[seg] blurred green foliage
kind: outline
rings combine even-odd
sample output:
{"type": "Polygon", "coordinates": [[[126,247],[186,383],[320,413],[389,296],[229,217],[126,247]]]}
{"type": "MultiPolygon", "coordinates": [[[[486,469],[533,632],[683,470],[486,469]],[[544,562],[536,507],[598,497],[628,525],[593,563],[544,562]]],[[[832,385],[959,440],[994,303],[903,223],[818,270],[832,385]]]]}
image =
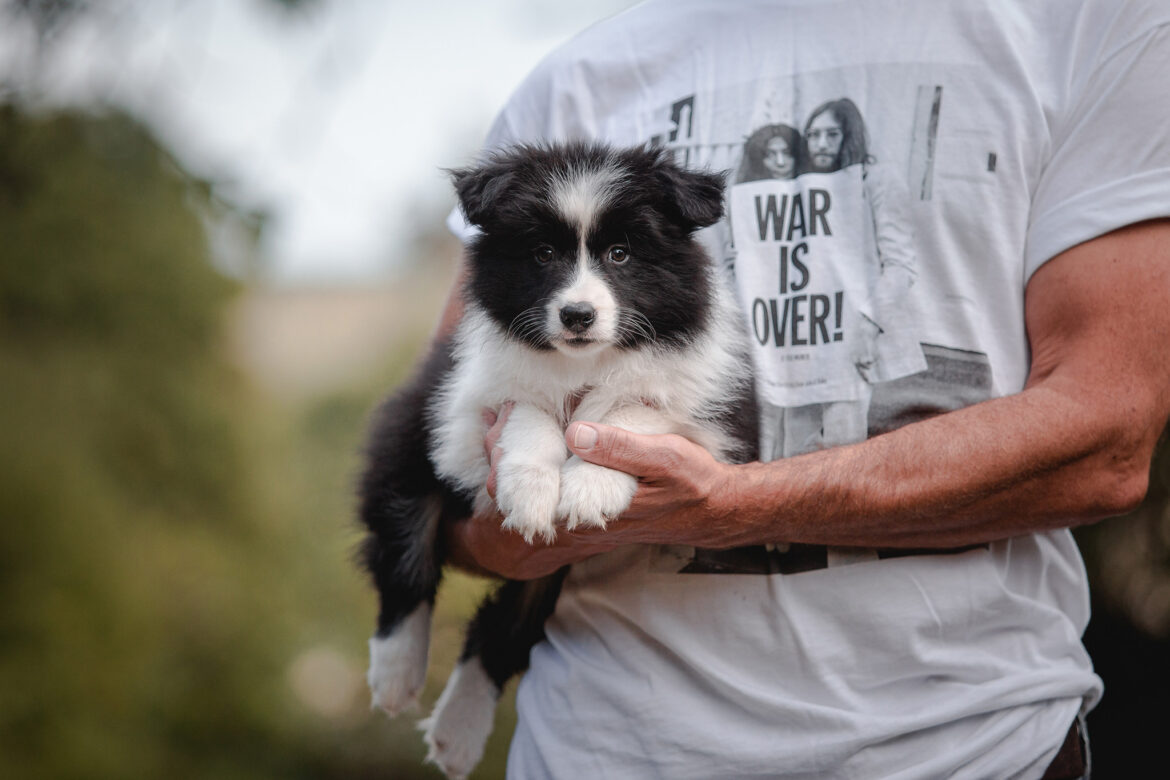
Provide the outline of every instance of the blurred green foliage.
{"type": "MultiPolygon", "coordinates": [[[[351,489],[365,416],[381,390],[403,375],[405,360],[386,367],[375,386],[297,405],[278,404],[250,385],[225,356],[224,314],[241,288],[213,271],[203,224],[212,188],[189,177],[140,125],[123,115],[29,115],[10,106],[0,108],[0,515],[0,776],[16,778],[321,778],[440,776],[422,765],[422,745],[410,719],[391,721],[369,712],[363,677],[375,599],[349,558],[359,536],[351,521],[351,489]]],[[[458,650],[460,627],[486,584],[456,575],[442,592],[427,703],[433,702],[458,650]]],[[[498,776],[512,716],[506,711],[480,777],[498,776]]]]}

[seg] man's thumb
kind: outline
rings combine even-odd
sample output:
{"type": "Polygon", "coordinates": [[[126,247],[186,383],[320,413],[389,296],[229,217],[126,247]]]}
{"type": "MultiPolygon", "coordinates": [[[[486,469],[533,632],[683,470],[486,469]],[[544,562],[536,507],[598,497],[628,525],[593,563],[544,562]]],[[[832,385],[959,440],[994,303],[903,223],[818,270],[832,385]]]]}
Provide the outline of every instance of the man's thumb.
{"type": "Polygon", "coordinates": [[[646,466],[646,448],[638,435],[617,427],[592,423],[574,422],[566,430],[566,443],[571,451],[586,461],[618,470],[640,477],[646,466]]]}

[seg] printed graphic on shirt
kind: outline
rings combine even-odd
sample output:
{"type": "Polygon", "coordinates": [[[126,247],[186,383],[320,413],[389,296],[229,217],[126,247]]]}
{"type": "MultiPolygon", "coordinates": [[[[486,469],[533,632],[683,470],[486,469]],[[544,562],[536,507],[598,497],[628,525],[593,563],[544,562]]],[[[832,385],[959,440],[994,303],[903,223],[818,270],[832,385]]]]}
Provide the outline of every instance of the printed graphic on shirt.
{"type": "Polygon", "coordinates": [[[751,336],[760,399],[766,408],[791,409],[821,404],[826,437],[806,443],[792,440],[766,457],[779,457],[865,439],[865,412],[874,385],[926,370],[911,292],[915,277],[915,254],[906,228],[890,224],[890,199],[903,196],[876,167],[858,163],[833,172],[802,174],[790,180],[763,180],[734,185],[729,191],[731,231],[735,239],[735,279],[751,336]]]}
{"type": "Polygon", "coordinates": [[[731,225],[736,247],[735,280],[749,321],[761,400],[784,407],[857,400],[872,362],[861,353],[872,349],[880,318],[872,309],[869,291],[878,272],[869,234],[861,164],[831,173],[810,173],[787,180],[753,181],[731,187],[729,194],[731,225]]]}
{"type": "MultiPolygon", "coordinates": [[[[732,273],[750,338],[761,410],[760,431],[761,460],[770,460],[860,441],[921,419],[990,398],[993,386],[990,363],[985,353],[945,345],[927,330],[922,315],[920,267],[925,262],[916,233],[913,205],[937,199],[939,129],[944,109],[942,84],[897,85],[891,72],[888,91],[870,69],[863,89],[852,92],[854,74],[845,70],[754,82],[716,95],[687,95],[658,110],[649,126],[664,128],[650,140],[674,150],[681,163],[729,171],[726,220],[704,236],[732,273]],[[900,96],[901,100],[882,100],[870,117],[860,97],[900,96]]],[[[663,548],[654,570],[688,573],[795,573],[892,556],[889,551],[853,551],[804,544],[723,551],[663,548]]],[[[987,171],[994,174],[996,154],[987,152],[987,171]]]]}

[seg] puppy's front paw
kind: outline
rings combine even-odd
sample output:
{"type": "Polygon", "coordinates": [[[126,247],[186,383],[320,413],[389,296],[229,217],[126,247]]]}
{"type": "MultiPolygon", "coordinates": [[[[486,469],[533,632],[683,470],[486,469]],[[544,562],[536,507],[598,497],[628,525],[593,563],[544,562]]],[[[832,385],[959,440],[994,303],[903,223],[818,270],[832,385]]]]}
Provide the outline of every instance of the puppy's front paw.
{"type": "Polygon", "coordinates": [[[557,515],[566,519],[566,527],[570,530],[580,525],[604,528],[608,520],[616,519],[628,508],[637,490],[637,480],[628,474],[586,462],[575,456],[567,461],[561,472],[560,499],[557,510],[557,515]]]}
{"type": "Polygon", "coordinates": [[[527,464],[509,464],[505,462],[500,465],[497,477],[497,504],[506,518],[502,527],[519,532],[530,544],[538,534],[544,541],[551,543],[555,538],[556,511],[560,489],[560,472],[556,468],[527,464]]]}

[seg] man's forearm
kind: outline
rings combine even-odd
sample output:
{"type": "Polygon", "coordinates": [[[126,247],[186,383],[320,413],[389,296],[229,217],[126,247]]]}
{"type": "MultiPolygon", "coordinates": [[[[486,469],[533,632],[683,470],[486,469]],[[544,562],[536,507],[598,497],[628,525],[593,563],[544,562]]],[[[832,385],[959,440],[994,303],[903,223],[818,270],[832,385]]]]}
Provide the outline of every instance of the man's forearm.
{"type": "Polygon", "coordinates": [[[1034,531],[1080,524],[1126,512],[1145,494],[1149,454],[1157,434],[1132,441],[1120,431],[1119,410],[1086,409],[1085,400],[1067,397],[1052,388],[1040,387],[939,416],[861,443],[768,463],[731,468],[711,499],[711,546],[726,547],[781,541],[867,547],[947,547],[994,540],[1034,531]]]}
{"type": "Polygon", "coordinates": [[[864,546],[956,546],[1089,522],[1130,510],[1144,497],[1152,454],[1170,410],[1170,366],[1164,354],[1170,335],[1170,314],[1164,305],[1170,292],[1170,221],[1137,224],[1071,248],[1037,270],[1028,285],[1024,308],[1032,360],[1027,387],[1021,392],[917,423],[862,443],[772,463],[734,468],[718,481],[708,502],[717,525],[716,546],[785,541],[864,546]]]}

